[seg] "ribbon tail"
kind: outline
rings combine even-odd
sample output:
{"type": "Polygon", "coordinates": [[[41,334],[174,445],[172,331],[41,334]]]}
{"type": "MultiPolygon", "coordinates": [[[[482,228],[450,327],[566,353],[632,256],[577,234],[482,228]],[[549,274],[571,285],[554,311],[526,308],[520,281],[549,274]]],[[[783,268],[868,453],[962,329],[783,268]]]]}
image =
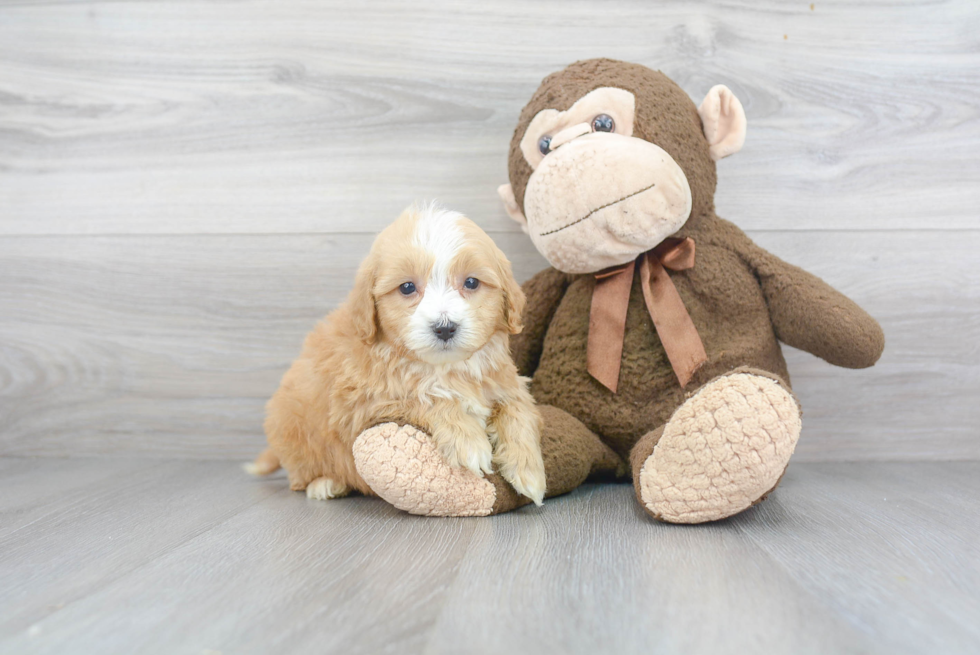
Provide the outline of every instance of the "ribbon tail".
{"type": "Polygon", "coordinates": [[[631,263],[620,272],[616,274],[598,278],[592,296],[587,347],[587,369],[590,374],[613,393],[617,390],[620,370],[630,290],[632,285],[635,263],[631,263]]]}
{"type": "Polygon", "coordinates": [[[681,387],[686,387],[697,371],[708,359],[703,344],[695,326],[673,282],[658,258],[648,256],[643,258],[641,265],[641,281],[646,305],[669,360],[681,387]]]}

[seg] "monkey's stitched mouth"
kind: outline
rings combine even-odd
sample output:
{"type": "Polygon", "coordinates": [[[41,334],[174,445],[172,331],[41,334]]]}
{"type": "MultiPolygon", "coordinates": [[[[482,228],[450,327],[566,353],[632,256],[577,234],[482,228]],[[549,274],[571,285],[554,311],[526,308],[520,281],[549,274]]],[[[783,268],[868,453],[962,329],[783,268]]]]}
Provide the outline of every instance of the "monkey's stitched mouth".
{"type": "Polygon", "coordinates": [[[540,233],[539,236],[545,236],[553,234],[568,228],[586,220],[596,213],[604,209],[617,204],[642,193],[654,187],[655,183],[654,183],[637,191],[629,194],[617,200],[610,202],[591,211],[583,217],[576,220],[566,225],[544,233],[540,233]]]}

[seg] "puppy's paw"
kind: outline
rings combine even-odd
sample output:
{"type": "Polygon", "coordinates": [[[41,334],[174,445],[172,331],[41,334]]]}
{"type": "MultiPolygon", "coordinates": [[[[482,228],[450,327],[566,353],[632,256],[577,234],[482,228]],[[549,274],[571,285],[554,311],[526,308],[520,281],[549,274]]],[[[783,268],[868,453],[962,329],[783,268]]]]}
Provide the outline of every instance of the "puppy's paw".
{"type": "Polygon", "coordinates": [[[489,439],[485,436],[473,436],[463,439],[457,439],[439,445],[440,452],[450,466],[466,468],[481,477],[485,474],[492,473],[492,449],[489,439]]]}
{"type": "Polygon", "coordinates": [[[318,500],[327,500],[345,496],[350,492],[350,488],[343,484],[326,477],[321,477],[315,479],[308,484],[306,488],[306,494],[308,498],[318,500]]]}
{"type": "Polygon", "coordinates": [[[542,505],[546,487],[545,469],[540,444],[541,417],[529,395],[524,401],[503,405],[499,408],[491,427],[496,432],[496,443],[494,461],[502,477],[520,494],[530,499],[538,506],[542,505]]]}
{"type": "Polygon", "coordinates": [[[501,476],[519,493],[529,498],[538,506],[542,506],[546,487],[546,480],[543,462],[540,456],[525,456],[514,462],[501,462],[499,467],[501,476]]]}

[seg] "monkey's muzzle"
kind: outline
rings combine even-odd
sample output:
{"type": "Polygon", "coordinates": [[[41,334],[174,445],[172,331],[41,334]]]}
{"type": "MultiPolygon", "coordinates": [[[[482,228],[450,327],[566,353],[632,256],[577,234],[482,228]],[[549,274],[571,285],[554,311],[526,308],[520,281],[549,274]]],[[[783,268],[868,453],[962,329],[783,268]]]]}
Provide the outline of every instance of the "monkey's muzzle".
{"type": "Polygon", "coordinates": [[[688,220],[692,204],[691,191],[684,172],[668,153],[654,144],[638,138],[608,133],[592,133],[570,141],[544,159],[529,179],[524,201],[531,237],[538,249],[559,269],[571,273],[587,273],[628,262],[675,232],[688,220]]]}

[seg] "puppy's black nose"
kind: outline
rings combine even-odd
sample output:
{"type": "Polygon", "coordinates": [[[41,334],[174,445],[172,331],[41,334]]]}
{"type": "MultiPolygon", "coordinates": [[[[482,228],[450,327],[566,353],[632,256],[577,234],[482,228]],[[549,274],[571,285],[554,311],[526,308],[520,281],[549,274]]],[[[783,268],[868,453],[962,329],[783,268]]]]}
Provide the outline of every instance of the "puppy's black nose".
{"type": "Polygon", "coordinates": [[[457,324],[451,321],[449,322],[440,323],[433,326],[433,330],[438,339],[445,341],[450,340],[454,335],[457,328],[457,324]]]}

